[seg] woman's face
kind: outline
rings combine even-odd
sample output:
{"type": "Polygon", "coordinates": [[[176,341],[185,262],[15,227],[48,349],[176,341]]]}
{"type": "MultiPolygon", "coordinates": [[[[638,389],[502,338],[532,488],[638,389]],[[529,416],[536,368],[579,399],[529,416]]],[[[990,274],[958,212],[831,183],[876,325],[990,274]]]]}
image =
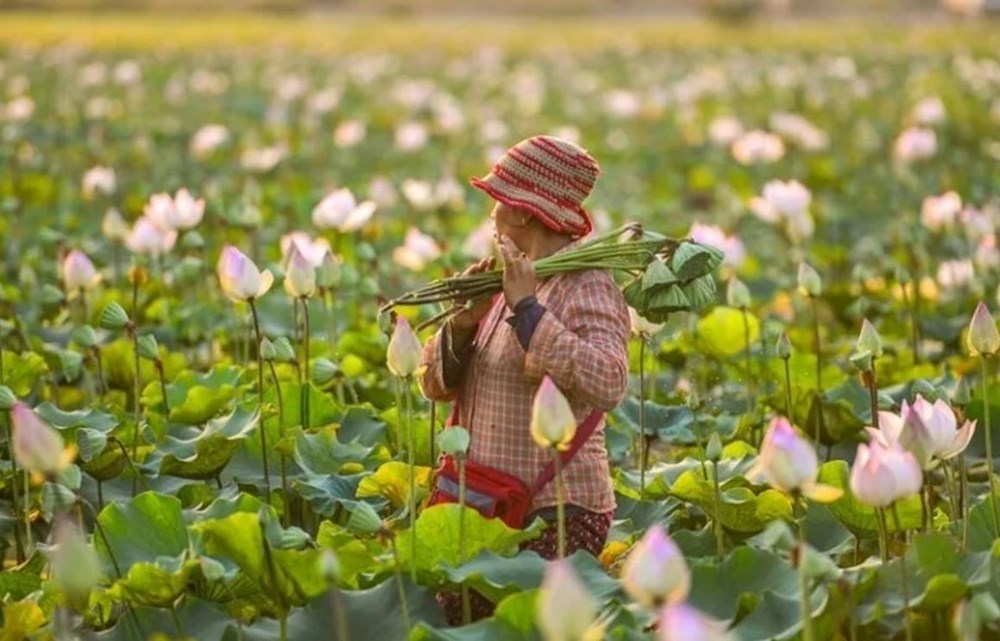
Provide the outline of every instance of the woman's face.
{"type": "Polygon", "coordinates": [[[527,246],[526,241],[531,232],[532,216],[528,213],[513,208],[503,203],[497,202],[490,215],[494,224],[496,235],[501,236],[506,235],[517,245],[522,249],[527,246]]]}

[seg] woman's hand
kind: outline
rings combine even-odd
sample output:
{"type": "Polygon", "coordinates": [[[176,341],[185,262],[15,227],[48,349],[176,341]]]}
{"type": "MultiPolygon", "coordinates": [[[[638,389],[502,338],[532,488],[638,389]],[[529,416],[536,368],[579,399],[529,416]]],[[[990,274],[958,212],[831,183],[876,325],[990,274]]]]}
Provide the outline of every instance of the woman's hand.
{"type": "Polygon", "coordinates": [[[532,262],[524,252],[520,251],[509,237],[505,235],[499,238],[498,245],[504,260],[503,287],[507,305],[512,311],[521,300],[536,293],[537,281],[532,262]]]}
{"type": "MultiPolygon", "coordinates": [[[[465,341],[458,339],[466,338],[468,333],[479,324],[482,319],[487,315],[492,305],[492,298],[486,298],[452,317],[451,321],[453,328],[464,335],[455,337],[457,344],[465,341]]],[[[484,272],[494,268],[495,262],[494,257],[488,257],[477,262],[465,269],[461,274],[468,275],[484,272]]]]}

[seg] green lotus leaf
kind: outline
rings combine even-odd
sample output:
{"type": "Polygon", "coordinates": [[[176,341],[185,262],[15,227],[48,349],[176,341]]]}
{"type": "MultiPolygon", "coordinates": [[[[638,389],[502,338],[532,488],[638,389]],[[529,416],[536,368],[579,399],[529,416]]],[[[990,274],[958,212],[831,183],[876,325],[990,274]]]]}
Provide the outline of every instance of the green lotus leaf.
{"type": "Polygon", "coordinates": [[[198,565],[198,561],[190,560],[185,562],[178,559],[166,559],[160,558],[157,563],[141,562],[133,564],[129,569],[125,577],[115,582],[109,591],[112,597],[116,598],[133,606],[172,608],[180,597],[185,594],[190,573],[198,565]]]}
{"type": "Polygon", "coordinates": [[[346,588],[357,589],[362,586],[362,575],[372,575],[389,571],[391,567],[384,561],[379,558],[385,550],[372,539],[360,539],[345,528],[325,519],[321,524],[316,541],[319,546],[333,550],[336,554],[340,567],[340,571],[337,578],[338,584],[346,588]]]}
{"type": "Polygon", "coordinates": [[[679,499],[693,503],[714,518],[717,512],[720,520],[725,527],[736,532],[753,533],[762,531],[770,521],[777,518],[790,519],[792,515],[791,501],[787,496],[775,490],[765,490],[756,496],[748,487],[731,487],[722,491],[722,501],[717,510],[713,483],[705,478],[701,470],[690,470],[681,474],[671,486],[670,492],[679,499]]]}
{"type": "MultiPolygon", "coordinates": [[[[647,400],[645,409],[646,433],[656,435],[658,439],[667,443],[681,445],[696,445],[707,441],[712,433],[717,433],[724,441],[733,438],[738,427],[738,417],[734,415],[711,415],[699,414],[697,424],[691,409],[683,405],[661,405],[647,400]]],[[[638,433],[640,428],[638,400],[628,396],[612,413],[615,419],[627,425],[634,433],[638,433]]]]}
{"type": "Polygon", "coordinates": [[[650,262],[642,276],[641,283],[641,288],[645,291],[654,288],[658,289],[664,286],[679,282],[677,275],[661,260],[655,259],[650,262]]]}
{"type": "Polygon", "coordinates": [[[493,615],[489,618],[461,628],[434,628],[424,622],[420,622],[411,634],[410,641],[521,641],[525,639],[540,639],[535,622],[539,590],[529,590],[508,596],[499,602],[493,615]]]}
{"type": "Polygon", "coordinates": [[[692,310],[699,310],[714,302],[716,298],[717,288],[713,275],[707,275],[698,278],[684,285],[683,290],[685,295],[689,301],[689,308],[692,310]]]}
{"type": "MultiPolygon", "coordinates": [[[[344,414],[344,408],[331,396],[321,391],[313,385],[309,383],[309,428],[318,428],[332,425],[338,422],[344,414]]],[[[303,426],[301,400],[302,395],[302,386],[296,382],[281,382],[282,411],[280,425],[284,429],[303,426]]],[[[265,384],[265,402],[278,408],[278,395],[273,385],[268,380],[265,384]]],[[[278,428],[279,422],[270,418],[266,422],[268,426],[268,434],[276,437],[280,432],[278,428]]]]}
{"type": "MultiPolygon", "coordinates": [[[[801,597],[778,594],[770,590],[764,590],[758,603],[751,613],[734,628],[733,632],[740,641],[776,641],[795,638],[802,629],[801,597]]],[[[824,588],[812,591],[810,604],[814,620],[825,609],[828,598],[828,591],[824,588]]]]}
{"type": "Polygon", "coordinates": [[[296,463],[308,473],[315,476],[337,474],[344,463],[365,461],[369,456],[374,448],[356,442],[342,443],[337,439],[337,431],[332,428],[325,428],[315,433],[304,433],[299,429],[290,430],[290,435],[295,441],[295,451],[294,456],[296,463]]]}
{"type": "Polygon", "coordinates": [[[648,299],[644,301],[644,305],[643,310],[648,310],[655,313],[669,313],[688,310],[692,308],[692,303],[682,286],[675,284],[650,290],[648,299]]]}
{"type": "Polygon", "coordinates": [[[26,598],[30,594],[41,588],[42,583],[41,574],[48,564],[48,559],[37,550],[25,562],[18,566],[5,569],[0,575],[0,594],[4,595],[14,601],[26,598]]]}
{"type": "Polygon", "coordinates": [[[750,547],[740,547],[728,555],[721,563],[708,559],[696,561],[691,564],[691,590],[687,599],[690,604],[722,621],[729,622],[736,616],[747,595],[757,598],[767,590],[775,595],[798,603],[800,592],[797,570],[787,563],[787,557],[750,547]]]}
{"type": "Polygon", "coordinates": [[[363,474],[347,475],[324,474],[305,480],[296,480],[293,484],[294,490],[319,514],[325,516],[332,516],[341,505],[350,512],[357,500],[355,497],[360,480],[365,476],[363,474]]]}
{"type": "Polygon", "coordinates": [[[240,407],[229,415],[210,420],[204,429],[188,428],[193,434],[187,438],[170,436],[157,449],[149,460],[150,465],[158,464],[159,473],[189,479],[215,479],[239,448],[239,442],[249,436],[259,423],[259,412],[240,407]]]}
{"type": "MultiPolygon", "coordinates": [[[[170,409],[169,418],[170,422],[191,425],[201,425],[229,407],[231,402],[235,398],[240,379],[240,370],[235,367],[214,368],[205,374],[198,374],[192,371],[183,372],[167,385],[167,395],[170,409]]],[[[148,405],[156,405],[162,402],[159,386],[149,386],[144,396],[144,402],[148,405]]]]}
{"type": "Polygon", "coordinates": [[[678,245],[673,254],[670,265],[673,272],[683,281],[688,281],[708,274],[722,263],[724,256],[722,252],[711,246],[692,242],[683,242],[678,245]]]}
{"type": "Polygon", "coordinates": [[[125,575],[136,563],[150,563],[167,568],[177,568],[174,564],[186,554],[189,546],[189,537],[184,521],[180,502],[177,498],[149,491],[143,493],[128,501],[108,504],[97,517],[107,537],[95,537],[94,542],[105,576],[117,577],[115,566],[125,575]]]}
{"type": "Polygon", "coordinates": [[[740,310],[727,307],[716,307],[706,316],[697,321],[697,340],[699,345],[703,347],[706,352],[720,359],[728,359],[745,351],[748,346],[748,338],[751,346],[757,343],[760,337],[760,324],[755,315],[745,314],[740,310]],[[743,325],[746,318],[746,327],[743,325]]]}
{"type": "Polygon", "coordinates": [[[4,378],[4,385],[11,389],[15,395],[22,398],[28,396],[39,379],[49,372],[49,368],[42,356],[33,352],[16,353],[4,350],[3,354],[4,378]]]}

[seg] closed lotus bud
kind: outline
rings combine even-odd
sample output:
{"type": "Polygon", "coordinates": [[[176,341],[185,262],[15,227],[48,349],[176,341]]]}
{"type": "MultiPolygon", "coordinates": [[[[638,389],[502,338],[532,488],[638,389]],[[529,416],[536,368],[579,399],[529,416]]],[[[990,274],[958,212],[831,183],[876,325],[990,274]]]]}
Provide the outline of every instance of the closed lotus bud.
{"type": "Polygon", "coordinates": [[[229,245],[223,249],[217,268],[217,272],[221,287],[226,296],[235,302],[243,302],[258,299],[268,291],[273,283],[274,278],[272,273],[266,269],[262,271],[246,256],[233,246],[229,245]]]}
{"type": "Polygon", "coordinates": [[[330,548],[324,548],[319,560],[319,568],[321,575],[327,581],[331,583],[336,581],[341,572],[341,565],[337,556],[330,548]]]}
{"type": "Polygon", "coordinates": [[[64,469],[70,463],[63,448],[63,440],[59,433],[41,419],[36,413],[23,403],[17,401],[11,411],[13,430],[13,450],[16,460],[22,467],[30,472],[41,474],[55,474],[64,469]]]}
{"type": "Polygon", "coordinates": [[[311,370],[311,380],[318,385],[323,385],[334,379],[336,375],[341,372],[335,363],[326,358],[321,357],[313,360],[311,370]]]}
{"type": "Polygon", "coordinates": [[[89,258],[81,251],[74,249],[67,254],[62,263],[62,278],[67,292],[74,293],[91,290],[100,282],[101,277],[89,258]]]}
{"type": "Polygon", "coordinates": [[[75,607],[85,607],[91,590],[96,586],[101,579],[100,563],[93,546],[88,543],[70,518],[64,516],[56,522],[53,540],[54,544],[49,551],[51,564],[52,578],[75,607]]]}
{"type": "Polygon", "coordinates": [[[786,360],[790,358],[792,351],[792,345],[786,333],[782,331],[778,338],[775,348],[776,355],[781,359],[786,360]]]}
{"type": "Polygon", "coordinates": [[[690,589],[690,571],[682,552],[659,524],[654,524],[630,553],[622,569],[622,580],[625,591],[637,602],[647,607],[657,606],[666,603],[677,603],[685,600],[690,589]]]}
{"type": "Polygon", "coordinates": [[[733,277],[729,282],[727,289],[727,305],[734,308],[743,309],[747,309],[750,305],[751,299],[749,290],[745,284],[737,278],[733,277]]]}
{"type": "Polygon", "coordinates": [[[545,375],[534,398],[530,430],[533,438],[540,447],[547,448],[567,449],[576,432],[577,426],[576,418],[568,401],[552,380],[545,375]]]}
{"type": "Polygon", "coordinates": [[[871,372],[874,366],[872,354],[866,351],[850,356],[850,362],[862,372],[871,372]]]}
{"type": "Polygon", "coordinates": [[[395,328],[389,343],[387,351],[387,364],[389,369],[395,376],[402,377],[412,376],[420,368],[422,352],[422,347],[418,337],[411,328],[406,318],[398,315],[395,328]]]}
{"type": "Polygon", "coordinates": [[[109,208],[105,213],[102,222],[102,232],[107,239],[112,241],[119,242],[123,241],[129,232],[129,228],[126,222],[118,210],[114,208],[109,208]]]}
{"type": "Polygon", "coordinates": [[[442,430],[437,439],[438,444],[442,452],[449,455],[463,455],[467,452],[470,442],[470,436],[468,432],[465,428],[458,426],[454,426],[442,430]]]}
{"type": "Polygon", "coordinates": [[[157,342],[154,336],[149,334],[138,337],[137,342],[137,349],[141,357],[151,361],[155,361],[159,360],[158,347],[157,342]]]}
{"type": "Polygon", "coordinates": [[[882,357],[883,353],[882,341],[874,327],[867,319],[863,319],[862,327],[857,344],[857,351],[860,353],[867,352],[874,358],[882,357]]]}
{"type": "Polygon", "coordinates": [[[287,337],[278,337],[273,343],[276,355],[275,360],[282,363],[291,363],[296,361],[296,354],[294,349],[287,337]]]}
{"type": "Polygon", "coordinates": [[[952,403],[959,406],[963,406],[969,403],[972,397],[970,385],[967,378],[963,376],[957,382],[951,394],[951,399],[952,403]]]}
{"type": "Polygon", "coordinates": [[[1000,347],[1000,333],[993,318],[984,302],[980,301],[977,306],[970,323],[967,338],[970,353],[974,356],[996,354],[1000,347]]]}
{"type": "Polygon", "coordinates": [[[722,458],[723,450],[723,445],[718,433],[713,432],[706,447],[705,453],[708,460],[717,461],[722,458]]]}
{"type": "Polygon", "coordinates": [[[869,445],[859,444],[849,483],[852,493],[863,503],[872,507],[886,507],[900,499],[915,495],[921,490],[923,479],[922,470],[916,458],[897,444],[885,446],[874,439],[869,445]]]}
{"type": "Polygon", "coordinates": [[[0,411],[8,411],[12,409],[17,402],[17,398],[11,389],[6,386],[0,386],[0,411]]]}
{"type": "Polygon", "coordinates": [[[797,491],[806,484],[814,481],[818,472],[818,460],[814,448],[800,436],[785,417],[775,417],[771,422],[763,440],[759,456],[748,476],[762,478],[771,486],[785,492],[797,491]]]}
{"type": "Polygon", "coordinates": [[[87,324],[76,328],[71,334],[71,340],[84,348],[92,348],[97,346],[98,342],[98,338],[95,329],[87,324]]]}
{"type": "Polygon", "coordinates": [[[307,298],[312,296],[316,289],[316,271],[312,264],[307,260],[294,244],[290,251],[287,269],[285,273],[284,288],[289,295],[295,298],[307,298]]]}
{"type": "Polygon", "coordinates": [[[704,614],[689,604],[681,602],[668,604],[660,613],[657,637],[657,641],[735,641],[735,637],[722,622],[716,620],[704,614]]]}
{"type": "Polygon", "coordinates": [[[803,293],[811,297],[815,297],[821,295],[822,291],[822,282],[818,273],[815,269],[805,262],[800,262],[798,272],[798,286],[803,293]]]}
{"type": "Polygon", "coordinates": [[[547,564],[541,585],[536,612],[536,621],[545,641],[581,641],[587,637],[597,615],[597,608],[593,598],[576,575],[571,564],[565,560],[557,560],[547,564]]]}
{"type": "Polygon", "coordinates": [[[269,362],[276,360],[276,351],[272,342],[266,336],[261,339],[259,348],[262,359],[269,362]]]}
{"type": "Polygon", "coordinates": [[[654,323],[644,318],[633,308],[629,306],[629,313],[631,324],[632,333],[636,335],[645,335],[649,336],[657,333],[663,328],[664,324],[660,323],[654,323]]]}
{"type": "Polygon", "coordinates": [[[101,328],[111,330],[119,330],[125,328],[130,322],[128,315],[122,306],[116,302],[111,302],[102,311],[99,322],[101,328]]]}
{"type": "Polygon", "coordinates": [[[322,261],[316,271],[316,281],[317,285],[326,289],[336,288],[340,283],[342,275],[340,261],[328,250],[324,253],[322,261]]]}

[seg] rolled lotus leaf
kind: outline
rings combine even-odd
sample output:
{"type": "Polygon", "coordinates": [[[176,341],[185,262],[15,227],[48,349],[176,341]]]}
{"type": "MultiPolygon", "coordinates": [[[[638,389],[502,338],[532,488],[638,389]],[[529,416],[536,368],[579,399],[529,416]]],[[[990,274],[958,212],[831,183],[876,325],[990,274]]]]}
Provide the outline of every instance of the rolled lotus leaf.
{"type": "Polygon", "coordinates": [[[653,311],[663,313],[682,311],[688,310],[691,306],[691,302],[685,292],[680,285],[670,285],[655,290],[649,304],[649,308],[653,311]]]}
{"type": "Polygon", "coordinates": [[[690,242],[682,242],[673,253],[670,266],[672,270],[681,280],[688,281],[708,274],[722,263],[724,256],[721,251],[711,246],[690,242]]]}
{"type": "Polygon", "coordinates": [[[712,275],[709,274],[698,278],[684,285],[684,292],[690,301],[690,310],[697,310],[715,301],[717,289],[712,275]]]}
{"type": "Polygon", "coordinates": [[[658,286],[669,285],[680,281],[677,276],[661,259],[657,258],[650,262],[643,275],[642,280],[642,289],[645,291],[658,286]]]}

